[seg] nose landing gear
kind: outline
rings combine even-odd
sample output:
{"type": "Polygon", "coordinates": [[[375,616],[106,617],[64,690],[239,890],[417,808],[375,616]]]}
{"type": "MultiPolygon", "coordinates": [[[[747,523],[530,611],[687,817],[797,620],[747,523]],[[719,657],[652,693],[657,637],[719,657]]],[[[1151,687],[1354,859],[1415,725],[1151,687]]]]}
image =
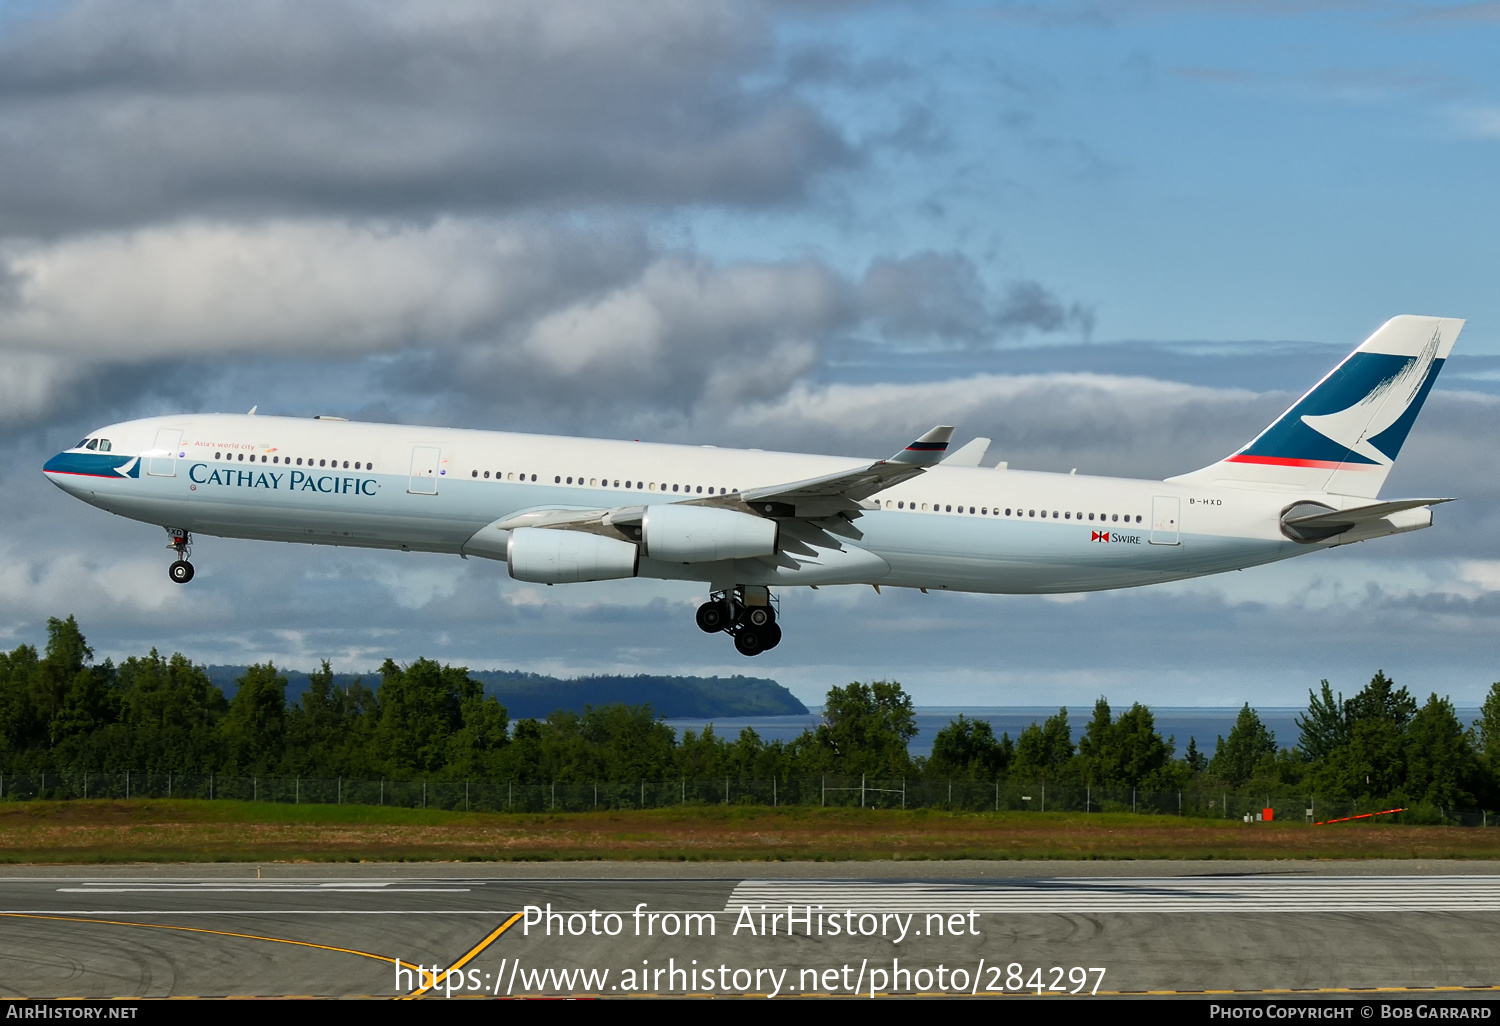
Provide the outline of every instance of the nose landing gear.
{"type": "Polygon", "coordinates": [[[727,632],[733,637],[736,649],[744,656],[753,656],[775,647],[781,641],[782,631],[777,621],[777,612],[768,589],[762,586],[738,586],[730,590],[712,593],[709,601],[699,607],[696,616],[698,627],[708,633],[727,632]]]}
{"type": "Polygon", "coordinates": [[[187,558],[191,553],[191,538],[188,531],[180,529],[166,528],[169,538],[169,546],[179,557],[169,565],[169,577],[174,583],[185,584],[194,578],[194,568],[187,558]]]}

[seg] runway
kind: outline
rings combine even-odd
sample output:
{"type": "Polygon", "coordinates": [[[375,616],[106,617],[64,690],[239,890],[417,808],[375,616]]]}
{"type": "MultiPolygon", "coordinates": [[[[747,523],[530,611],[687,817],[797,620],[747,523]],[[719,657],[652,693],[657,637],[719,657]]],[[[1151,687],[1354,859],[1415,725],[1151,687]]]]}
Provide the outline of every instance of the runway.
{"type": "Polygon", "coordinates": [[[1500,868],[1488,863],[972,863],[383,865],[331,866],[182,866],[73,871],[12,867],[0,874],[0,994],[11,997],[404,996],[418,991],[424,999],[562,994],[786,997],[915,993],[979,996],[1259,993],[1333,996],[1375,992],[1433,996],[1500,995],[1500,868]]]}

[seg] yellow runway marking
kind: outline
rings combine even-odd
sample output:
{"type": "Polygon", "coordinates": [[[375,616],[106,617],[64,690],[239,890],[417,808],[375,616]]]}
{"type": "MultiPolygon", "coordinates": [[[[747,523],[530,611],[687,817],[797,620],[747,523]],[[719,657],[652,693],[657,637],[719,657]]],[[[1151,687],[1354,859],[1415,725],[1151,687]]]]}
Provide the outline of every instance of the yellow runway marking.
{"type": "Polygon", "coordinates": [[[377,960],[394,965],[398,963],[399,959],[364,951],[289,939],[199,928],[138,922],[116,921],[93,918],[19,913],[0,913],[4,917],[124,926],[206,934],[287,944],[350,954],[377,960]]]}
{"type": "MultiPolygon", "coordinates": [[[[459,970],[496,940],[522,917],[522,913],[518,912],[504,922],[461,957],[441,975],[446,979],[448,974],[459,970]]],[[[404,996],[401,1000],[422,998],[437,986],[438,974],[431,975],[432,983],[404,996]]]]}

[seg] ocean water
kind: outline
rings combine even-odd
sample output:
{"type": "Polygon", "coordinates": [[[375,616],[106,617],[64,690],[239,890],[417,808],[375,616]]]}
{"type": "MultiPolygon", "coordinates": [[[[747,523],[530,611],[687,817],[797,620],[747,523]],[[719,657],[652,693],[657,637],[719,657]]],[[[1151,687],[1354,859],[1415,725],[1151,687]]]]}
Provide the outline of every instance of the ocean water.
{"type": "MultiPolygon", "coordinates": [[[[1059,710],[1055,707],[920,707],[916,708],[918,732],[909,749],[913,756],[929,756],[936,733],[961,714],[970,719],[989,721],[997,737],[1006,732],[1014,740],[1027,725],[1043,722],[1059,710]]],[[[1152,707],[1151,712],[1160,735],[1174,739],[1178,757],[1185,751],[1190,738],[1195,738],[1198,747],[1206,756],[1213,754],[1219,737],[1228,735],[1239,713],[1240,707],[1152,707]]],[[[715,720],[693,719],[672,719],[665,721],[680,733],[688,728],[698,732],[711,722],[717,735],[733,740],[744,727],[752,727],[763,740],[790,740],[821,723],[820,707],[810,707],[810,715],[720,718],[715,720]]],[[[1297,743],[1300,733],[1294,722],[1306,707],[1264,707],[1256,710],[1262,722],[1272,731],[1279,746],[1292,747],[1297,743]]],[[[1092,707],[1069,708],[1069,724],[1076,744],[1093,712],[1092,707]]],[[[1478,708],[1456,708],[1460,722],[1466,726],[1479,716],[1478,708]]],[[[1127,707],[1113,709],[1117,716],[1127,707]]]]}

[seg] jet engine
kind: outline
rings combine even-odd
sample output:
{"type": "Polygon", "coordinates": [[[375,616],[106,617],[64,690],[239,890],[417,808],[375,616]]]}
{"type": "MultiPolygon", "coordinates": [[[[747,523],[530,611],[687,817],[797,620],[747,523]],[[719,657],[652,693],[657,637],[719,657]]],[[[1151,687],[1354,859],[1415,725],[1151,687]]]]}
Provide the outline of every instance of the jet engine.
{"type": "Polygon", "coordinates": [[[584,532],[541,528],[519,528],[511,531],[507,547],[507,561],[511,578],[521,581],[546,584],[574,583],[635,577],[640,550],[634,543],[584,532]]]}
{"type": "Polygon", "coordinates": [[[773,555],[777,550],[778,528],[776,521],[727,509],[679,504],[647,506],[642,522],[642,539],[646,556],[657,560],[687,563],[773,555]]]}

